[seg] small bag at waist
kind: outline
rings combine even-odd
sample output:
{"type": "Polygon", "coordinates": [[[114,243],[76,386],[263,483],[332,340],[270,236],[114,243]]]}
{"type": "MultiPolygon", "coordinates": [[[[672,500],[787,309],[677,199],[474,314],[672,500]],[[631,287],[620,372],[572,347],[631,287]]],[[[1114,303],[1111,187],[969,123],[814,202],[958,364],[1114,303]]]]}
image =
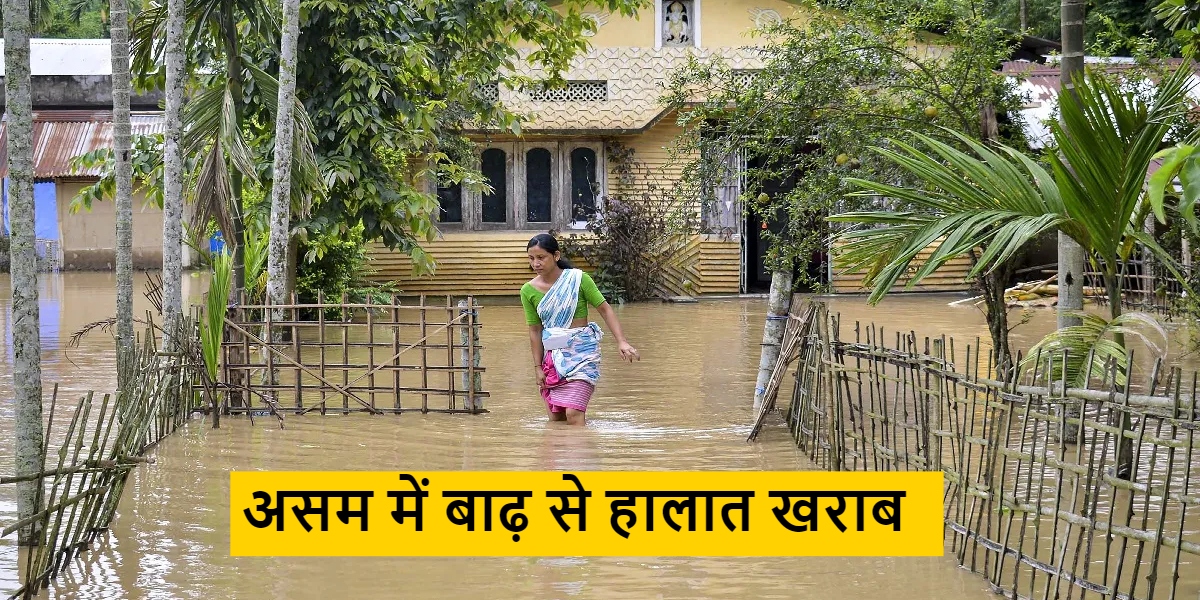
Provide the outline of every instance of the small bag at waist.
{"type": "Polygon", "coordinates": [[[557,332],[543,337],[543,348],[547,351],[566,348],[569,344],[570,338],[570,333],[563,331],[565,332],[557,332]]]}

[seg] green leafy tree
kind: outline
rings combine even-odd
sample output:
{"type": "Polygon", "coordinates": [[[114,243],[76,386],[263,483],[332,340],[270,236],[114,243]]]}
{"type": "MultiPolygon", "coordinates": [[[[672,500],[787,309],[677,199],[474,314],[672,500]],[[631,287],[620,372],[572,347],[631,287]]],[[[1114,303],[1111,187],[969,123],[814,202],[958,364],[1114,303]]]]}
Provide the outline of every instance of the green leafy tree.
{"type": "MultiPolygon", "coordinates": [[[[1091,52],[1101,51],[1106,54],[1131,56],[1141,53],[1148,45],[1161,46],[1169,52],[1178,52],[1178,46],[1172,38],[1171,31],[1155,17],[1155,3],[1142,0],[1089,0],[1086,6],[1084,28],[1086,32],[1085,43],[1091,52]]],[[[1061,41],[1060,0],[992,0],[988,9],[1000,25],[1014,31],[1024,31],[1034,36],[1055,41],[1061,41]],[[1022,6],[1025,12],[1025,26],[1023,29],[1021,16],[1022,6]]]]}
{"type": "MultiPolygon", "coordinates": [[[[972,138],[1022,139],[1022,129],[1015,120],[996,117],[1014,114],[1020,103],[1012,86],[995,69],[1009,55],[1015,40],[986,18],[975,2],[878,2],[871,0],[845,0],[841,2],[807,2],[805,19],[790,20],[763,31],[762,68],[749,81],[721,60],[695,61],[673,79],[668,101],[681,110],[680,122],[688,131],[679,144],[685,182],[701,200],[701,214],[712,214],[720,184],[731,179],[729,158],[739,152],[746,158],[744,204],[763,221],[767,268],[773,272],[769,312],[786,314],[793,269],[814,288],[821,283],[807,275],[810,259],[826,251],[830,231],[824,219],[831,212],[870,205],[875,201],[847,196],[846,177],[852,174],[889,181],[905,178],[903,169],[866,149],[890,139],[905,140],[920,132],[957,142],[946,130],[961,132],[972,138]]],[[[766,321],[759,390],[774,363],[769,353],[782,336],[781,320],[766,321]]],[[[1003,291],[1003,272],[982,279],[980,284],[1003,291]]],[[[996,317],[1007,332],[1003,303],[996,317]]]]}
{"type": "Polygon", "coordinates": [[[302,10],[297,87],[314,124],[316,153],[329,190],[310,218],[295,225],[307,231],[311,241],[339,238],[352,228],[361,226],[364,242],[381,241],[386,247],[409,253],[419,273],[434,266],[419,244],[433,238],[437,199],[418,182],[429,176],[469,181],[474,171],[466,156],[445,149],[465,146],[464,126],[520,131],[520,116],[489,100],[484,89],[495,84],[515,87],[532,83],[532,79],[518,75],[521,64],[541,67],[551,85],[559,82],[571,59],[588,48],[584,33],[594,25],[581,14],[586,5],[631,15],[645,0],[550,1],[462,0],[399,2],[384,0],[308,0],[302,10]]]}

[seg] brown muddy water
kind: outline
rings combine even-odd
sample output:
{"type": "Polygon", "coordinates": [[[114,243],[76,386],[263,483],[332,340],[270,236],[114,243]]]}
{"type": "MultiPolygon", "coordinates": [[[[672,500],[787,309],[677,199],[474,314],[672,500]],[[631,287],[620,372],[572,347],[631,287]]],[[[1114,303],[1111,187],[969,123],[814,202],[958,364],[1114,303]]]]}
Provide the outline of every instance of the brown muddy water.
{"type": "MultiPolygon", "coordinates": [[[[638,364],[617,363],[611,335],[603,342],[607,360],[584,430],[548,424],[529,363],[527,333],[517,304],[487,306],[481,313],[485,389],[491,392],[487,415],[289,416],[282,431],[272,419],[226,418],[218,431],[199,417],[154,450],[155,463],[134,469],[109,536],[73,564],[42,596],[53,598],[391,598],[460,598],[472,593],[491,598],[946,598],[991,599],[985,579],[958,568],[951,554],[938,558],[568,558],[512,558],[236,558],[228,556],[229,470],[805,470],[814,468],[792,444],[781,425],[772,421],[754,443],[744,441],[754,416],[749,403],[756,374],[765,304],[762,299],[731,299],[679,305],[635,304],[616,308],[628,337],[644,358],[638,364]]],[[[80,327],[115,314],[114,281],[111,273],[44,275],[41,280],[45,388],[59,383],[60,405],[90,390],[109,391],[116,386],[111,334],[96,330],[74,348],[67,341],[80,327]]],[[[959,295],[896,296],[871,309],[859,298],[827,299],[847,324],[859,318],[919,335],[952,335],[965,342],[988,337],[981,313],[969,307],[947,307],[959,295]]],[[[0,280],[0,471],[12,471],[11,312],[7,278],[0,280]]],[[[1052,310],[1043,308],[1013,334],[1014,347],[1026,348],[1055,325],[1052,310]]],[[[20,585],[13,536],[0,540],[0,594],[20,585]]],[[[0,488],[0,524],[16,520],[11,487],[0,488]]],[[[203,289],[202,279],[188,278],[185,292],[195,303],[203,289]]],[[[140,295],[144,278],[137,283],[135,314],[142,315],[151,305],[140,295]]]]}

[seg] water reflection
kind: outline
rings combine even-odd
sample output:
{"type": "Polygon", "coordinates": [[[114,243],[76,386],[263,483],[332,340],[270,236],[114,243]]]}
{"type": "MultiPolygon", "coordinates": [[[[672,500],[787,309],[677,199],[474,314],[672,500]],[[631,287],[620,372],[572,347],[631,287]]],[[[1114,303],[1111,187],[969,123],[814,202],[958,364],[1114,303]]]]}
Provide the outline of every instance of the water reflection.
{"type": "MultiPolygon", "coordinates": [[[[992,598],[983,579],[956,567],[954,559],[734,558],[230,558],[228,500],[229,470],[792,470],[812,468],[779,426],[768,427],[753,444],[744,441],[753,417],[748,395],[755,381],[765,304],[762,300],[729,300],[684,305],[636,304],[617,308],[631,342],[640,349],[643,361],[632,365],[612,359],[611,335],[605,342],[606,362],[585,430],[548,423],[528,361],[527,333],[518,305],[492,305],[481,312],[488,415],[293,416],[282,431],[269,419],[225,419],[218,431],[196,419],[155,450],[156,463],[133,471],[110,536],[80,559],[47,592],[52,598],[279,598],[376,597],[461,598],[473,592],[490,598],[871,598],[992,598]]],[[[70,274],[43,277],[44,302],[57,305],[57,320],[43,329],[47,381],[60,383],[67,396],[89,389],[110,390],[115,385],[110,334],[94,332],[77,348],[65,347],[70,335],[85,324],[110,317],[115,310],[112,274],[70,274]]],[[[848,321],[861,317],[926,335],[988,336],[980,312],[945,307],[956,296],[895,297],[872,309],[858,299],[831,299],[831,308],[848,321]]],[[[0,542],[0,588],[16,588],[16,553],[9,538],[0,542]]],[[[1016,333],[1014,344],[1024,346],[1054,326],[1048,310],[1016,333]]],[[[0,417],[11,414],[11,379],[6,368],[0,378],[0,417]]],[[[0,520],[12,522],[16,506],[0,497],[0,520]]],[[[11,440],[11,419],[0,418],[0,439],[11,440]]],[[[150,308],[138,287],[135,315],[150,308]]],[[[0,444],[0,458],[11,465],[11,443],[0,444]]],[[[0,313],[7,314],[9,299],[0,297],[0,313]]]]}

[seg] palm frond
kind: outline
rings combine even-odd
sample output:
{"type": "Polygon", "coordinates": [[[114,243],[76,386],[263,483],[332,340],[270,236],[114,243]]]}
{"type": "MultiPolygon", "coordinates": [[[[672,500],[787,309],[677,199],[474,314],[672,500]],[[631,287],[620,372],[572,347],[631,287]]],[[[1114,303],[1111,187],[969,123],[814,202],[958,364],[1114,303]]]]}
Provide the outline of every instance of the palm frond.
{"type": "Polygon", "coordinates": [[[1117,336],[1134,337],[1142,341],[1153,355],[1165,358],[1168,345],[1167,332],[1152,315],[1140,312],[1127,312],[1111,320],[1100,315],[1079,311],[1069,311],[1072,315],[1081,317],[1082,324],[1057,330],[1047,335],[1034,346],[1021,364],[1022,369],[1030,368],[1039,361],[1049,360],[1050,368],[1048,374],[1044,368],[1038,370],[1054,381],[1065,381],[1073,387],[1086,387],[1089,370],[1093,376],[1102,376],[1111,360],[1118,366],[1115,374],[1117,386],[1124,386],[1128,380],[1127,348],[1117,336]],[[1152,335],[1160,339],[1162,343],[1156,343],[1152,335]]]}
{"type": "Polygon", "coordinates": [[[216,380],[219,355],[228,303],[232,274],[232,255],[226,251],[214,257],[212,277],[207,295],[204,316],[200,323],[203,359],[209,376],[212,380],[216,380]]]}
{"type": "Polygon", "coordinates": [[[194,156],[218,140],[226,161],[254,183],[258,183],[257,174],[251,152],[238,123],[232,94],[226,81],[222,84],[204,89],[189,101],[183,108],[183,121],[187,126],[181,141],[181,150],[184,156],[194,156]]]}
{"type": "MultiPolygon", "coordinates": [[[[166,2],[152,4],[139,12],[130,22],[129,39],[132,58],[131,72],[137,79],[154,78],[160,74],[165,80],[165,71],[163,59],[165,51],[166,27],[166,2]]],[[[88,0],[72,0],[85,4],[88,0]]]]}
{"type": "MultiPolygon", "coordinates": [[[[294,214],[301,219],[310,215],[312,197],[324,195],[324,180],[320,175],[314,148],[316,137],[315,129],[302,101],[297,96],[293,109],[293,133],[291,187],[290,193],[294,214]]],[[[278,116],[278,83],[275,77],[253,65],[246,66],[256,86],[260,88],[263,100],[273,120],[278,116]]]]}
{"type": "Polygon", "coordinates": [[[1117,251],[1142,197],[1149,165],[1172,126],[1172,121],[1184,113],[1186,95],[1190,87],[1190,69],[1180,68],[1161,82],[1149,104],[1142,101],[1133,91],[1122,89],[1105,75],[1087,71],[1076,76],[1074,93],[1060,93],[1061,121],[1050,124],[1059,153],[1050,153],[1050,162],[1071,219],[1092,239],[1089,243],[1076,239],[1112,264],[1117,262],[1117,251]]]}
{"type": "Polygon", "coordinates": [[[877,303],[905,274],[912,273],[907,285],[910,289],[950,260],[971,250],[984,249],[969,275],[973,278],[989,272],[1017,253],[1029,241],[1064,224],[1065,218],[1059,209],[1059,195],[1053,178],[1041,167],[1013,149],[998,145],[996,151],[953,131],[947,131],[975,153],[969,154],[941,141],[917,133],[913,137],[930,150],[926,152],[902,141],[888,140],[896,150],[879,148],[873,150],[896,164],[916,181],[909,187],[849,177],[847,182],[861,189],[851,196],[883,196],[903,200],[917,207],[921,212],[856,212],[830,216],[829,221],[856,223],[870,228],[842,232],[838,237],[846,243],[837,250],[851,271],[865,270],[865,284],[872,289],[868,302],[877,303]],[[933,245],[933,253],[914,271],[911,266],[917,255],[933,245]]]}
{"type": "Polygon", "coordinates": [[[233,234],[233,221],[237,208],[232,201],[233,193],[229,175],[218,139],[207,150],[200,164],[200,172],[190,198],[195,207],[195,217],[191,223],[191,235],[196,238],[202,237],[206,231],[210,221],[215,220],[227,243],[234,247],[239,243],[233,234]]]}

